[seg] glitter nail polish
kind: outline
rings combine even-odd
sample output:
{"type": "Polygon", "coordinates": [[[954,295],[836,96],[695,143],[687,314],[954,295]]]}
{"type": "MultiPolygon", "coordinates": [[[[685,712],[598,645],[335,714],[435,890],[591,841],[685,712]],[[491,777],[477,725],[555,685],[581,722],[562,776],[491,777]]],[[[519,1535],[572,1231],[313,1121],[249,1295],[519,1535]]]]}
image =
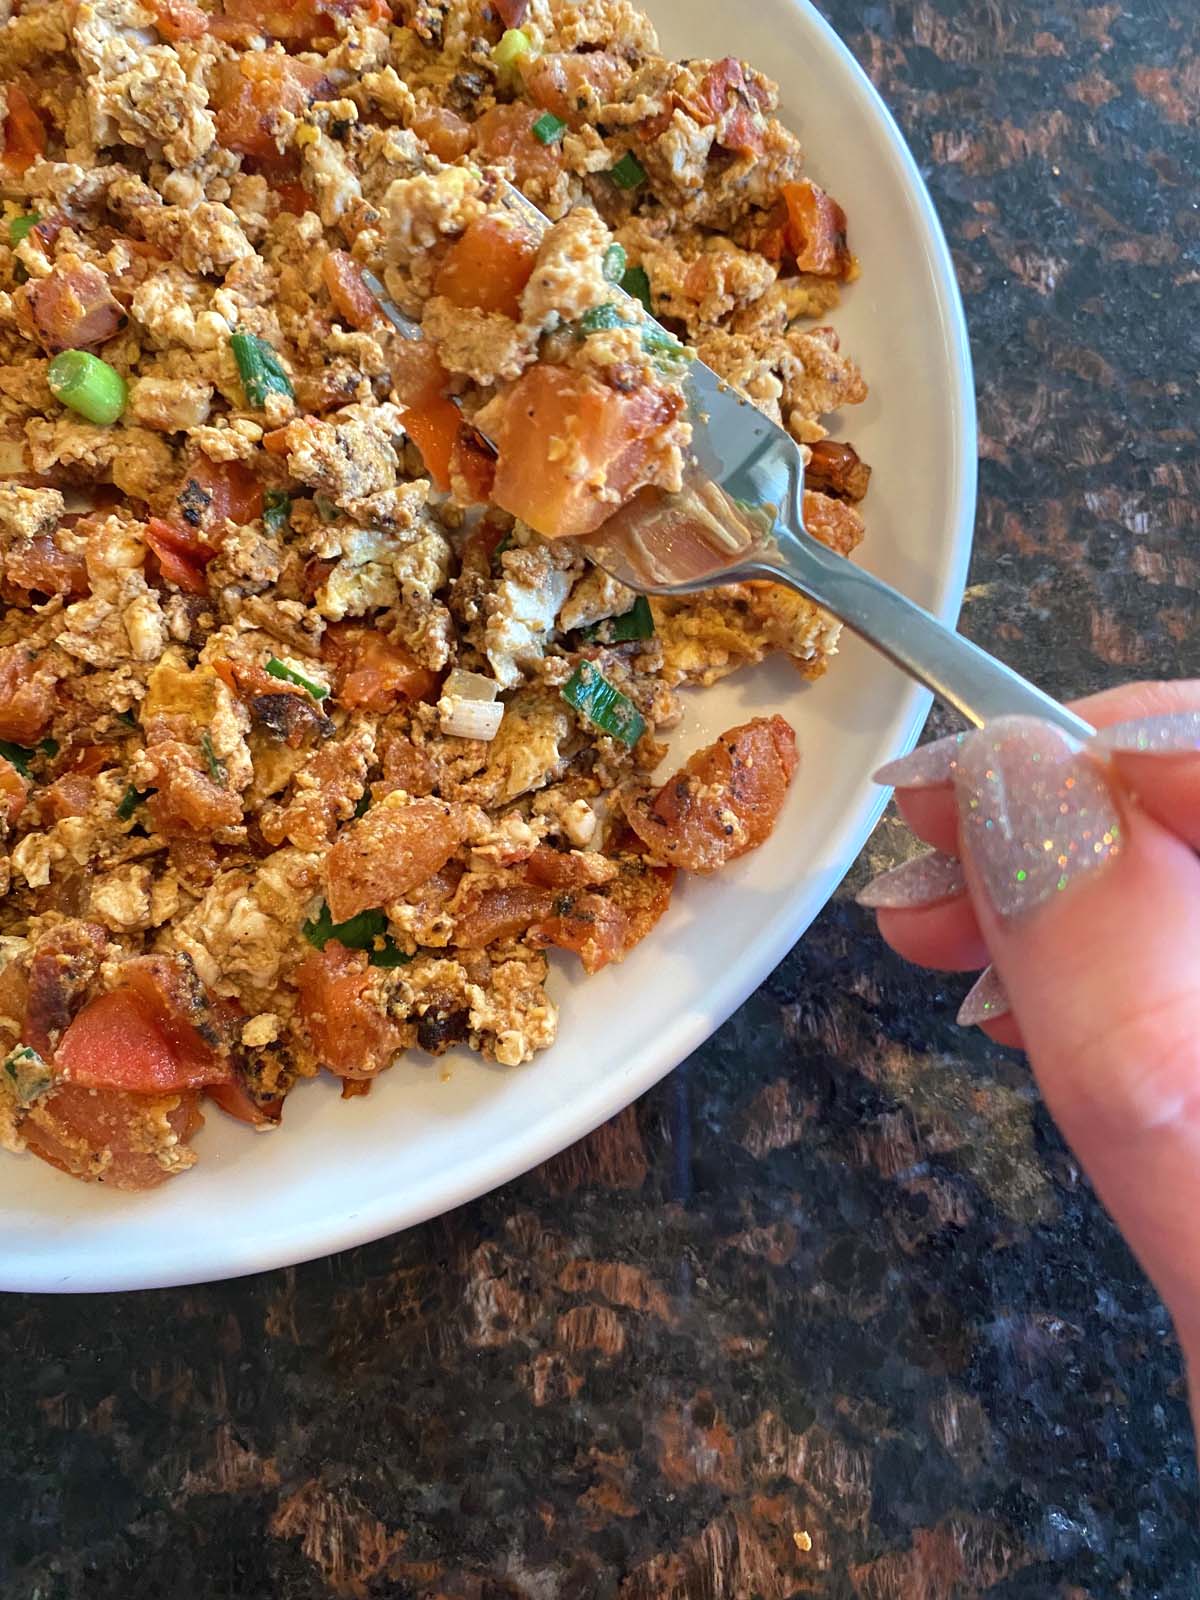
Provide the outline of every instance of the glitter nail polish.
{"type": "Polygon", "coordinates": [[[884,765],[873,776],[877,784],[899,788],[924,789],[943,786],[953,782],[960,750],[964,742],[972,736],[968,730],[919,747],[908,755],[884,765]]]}
{"type": "Polygon", "coordinates": [[[1002,980],[994,967],[988,967],[966,997],[958,1014],[957,1021],[963,1027],[976,1026],[1009,1014],[1012,1009],[1002,980]]]}
{"type": "Polygon", "coordinates": [[[966,888],[966,878],[958,858],[931,850],[878,876],[857,895],[857,904],[869,909],[924,909],[944,903],[964,893],[966,888]]]}
{"type": "Polygon", "coordinates": [[[1200,712],[1183,712],[1161,716],[1134,720],[1114,725],[1100,731],[1096,741],[1103,749],[1116,753],[1179,756],[1200,753],[1200,712]]]}
{"type": "Polygon", "coordinates": [[[1119,812],[1100,765],[1064,732],[1032,718],[1001,718],[963,743],[956,765],[955,788],[959,806],[961,836],[996,911],[1004,918],[1018,917],[1065,890],[1080,877],[1110,863],[1121,850],[1119,812]]]}

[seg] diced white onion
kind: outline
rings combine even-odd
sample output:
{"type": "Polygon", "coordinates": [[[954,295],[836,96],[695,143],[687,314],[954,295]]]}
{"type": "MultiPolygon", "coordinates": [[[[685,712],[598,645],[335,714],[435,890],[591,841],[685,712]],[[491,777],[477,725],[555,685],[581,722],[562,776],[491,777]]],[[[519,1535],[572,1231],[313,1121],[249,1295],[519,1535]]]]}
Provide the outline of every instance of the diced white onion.
{"type": "Polygon", "coordinates": [[[440,724],[442,732],[451,736],[488,742],[496,737],[505,713],[504,704],[477,700],[453,699],[444,696],[439,703],[440,724]]]}
{"type": "Polygon", "coordinates": [[[495,702],[500,686],[496,680],[484,675],[455,668],[449,675],[443,687],[443,698],[447,700],[461,700],[487,702],[495,702]]]}

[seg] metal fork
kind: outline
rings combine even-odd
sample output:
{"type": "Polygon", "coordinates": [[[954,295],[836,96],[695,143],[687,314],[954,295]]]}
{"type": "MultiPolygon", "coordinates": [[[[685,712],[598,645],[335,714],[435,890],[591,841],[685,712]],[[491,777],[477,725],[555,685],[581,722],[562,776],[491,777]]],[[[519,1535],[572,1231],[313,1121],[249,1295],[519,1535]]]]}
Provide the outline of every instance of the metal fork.
{"type": "MultiPolygon", "coordinates": [[[[1088,723],[876,577],[837,554],[807,532],[803,517],[804,459],[793,438],[699,360],[690,361],[684,385],[693,427],[693,461],[681,495],[645,490],[582,544],[590,558],[635,592],[675,596],[747,580],[764,579],[789,585],[827,610],[977,727],[1004,715],[1021,714],[1052,723],[1082,741],[1095,735],[1088,723]]],[[[541,237],[550,226],[548,219],[511,184],[503,184],[501,200],[541,237]]],[[[613,299],[628,302],[630,318],[657,327],[639,303],[614,286],[613,299]]],[[[419,336],[419,330],[393,308],[387,313],[407,337],[419,336]]],[[[380,299],[383,287],[369,277],[368,285],[380,299]]]]}

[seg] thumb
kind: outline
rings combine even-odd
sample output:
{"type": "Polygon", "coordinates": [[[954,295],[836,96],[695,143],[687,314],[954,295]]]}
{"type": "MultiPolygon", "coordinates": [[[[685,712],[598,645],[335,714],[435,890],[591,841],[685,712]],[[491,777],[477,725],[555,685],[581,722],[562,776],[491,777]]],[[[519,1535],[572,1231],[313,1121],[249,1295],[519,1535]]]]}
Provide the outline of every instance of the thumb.
{"type": "Polygon", "coordinates": [[[1200,1015],[1200,862],[1190,846],[1149,813],[1144,800],[1155,786],[1153,761],[1142,760],[1136,801],[1101,752],[1093,757],[1049,724],[1005,718],[962,744],[955,773],[961,850],[979,919],[1046,1101],[1102,1197],[1173,1311],[1182,1341],[1200,1364],[1200,1015]]]}

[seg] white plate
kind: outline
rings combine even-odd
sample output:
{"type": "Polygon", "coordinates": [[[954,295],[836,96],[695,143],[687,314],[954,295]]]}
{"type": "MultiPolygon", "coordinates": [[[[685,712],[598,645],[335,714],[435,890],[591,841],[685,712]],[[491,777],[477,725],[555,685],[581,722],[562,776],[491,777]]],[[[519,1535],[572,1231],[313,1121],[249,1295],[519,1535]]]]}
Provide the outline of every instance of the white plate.
{"type": "MultiPolygon", "coordinates": [[[[868,781],[874,768],[915,741],[929,699],[858,641],[848,641],[833,671],[811,690],[782,662],[691,697],[673,754],[686,754],[750,715],[779,708],[798,728],[804,761],[781,823],[767,846],[715,880],[682,882],[667,918],[626,963],[585,982],[560,961],[551,982],[562,1013],[558,1044],[529,1067],[501,1071],[468,1059],[402,1062],[365,1097],[341,1103],[332,1080],[304,1086],[289,1100],[281,1131],[259,1137],[213,1110],[196,1142],[201,1161],[190,1173],[144,1196],[75,1183],[33,1159],[0,1155],[0,1289],[69,1292],[161,1286],[232,1276],[312,1258],[383,1236],[474,1198],[566,1147],[640,1095],[705,1040],[781,960],[826,902],[872,830],[885,798],[868,781]]],[[[969,349],[950,256],[914,161],[875,91],[828,25],[802,0],[759,0],[732,13],[720,0],[646,0],[669,54],[694,57],[742,53],[781,82],[784,118],[805,139],[812,173],[843,201],[864,272],[834,320],[872,385],[872,399],[848,416],[845,431],[875,468],[863,559],[873,570],[949,621],[961,605],[975,507],[976,431],[969,349]]]]}

